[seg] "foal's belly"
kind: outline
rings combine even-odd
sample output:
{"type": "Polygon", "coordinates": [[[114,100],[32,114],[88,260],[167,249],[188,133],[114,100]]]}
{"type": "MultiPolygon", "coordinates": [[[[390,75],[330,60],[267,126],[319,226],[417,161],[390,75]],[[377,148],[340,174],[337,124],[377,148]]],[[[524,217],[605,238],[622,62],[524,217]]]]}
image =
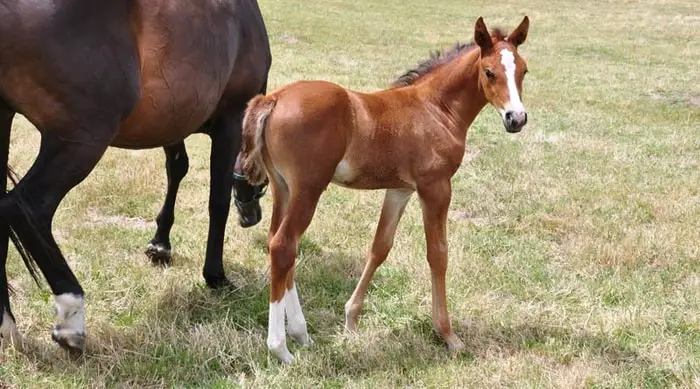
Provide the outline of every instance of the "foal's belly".
{"type": "Polygon", "coordinates": [[[336,167],[332,180],[333,183],[347,188],[364,190],[379,189],[415,189],[415,183],[408,173],[404,171],[404,168],[394,164],[370,163],[362,163],[344,158],[336,167]]]}

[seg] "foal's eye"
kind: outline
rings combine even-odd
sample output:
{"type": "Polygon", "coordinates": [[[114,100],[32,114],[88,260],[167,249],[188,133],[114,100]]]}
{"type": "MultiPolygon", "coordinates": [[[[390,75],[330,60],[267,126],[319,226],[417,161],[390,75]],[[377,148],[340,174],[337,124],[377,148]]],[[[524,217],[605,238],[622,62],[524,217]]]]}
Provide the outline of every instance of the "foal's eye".
{"type": "Polygon", "coordinates": [[[491,70],[487,69],[485,70],[485,74],[489,80],[493,80],[495,77],[494,73],[491,70]]]}

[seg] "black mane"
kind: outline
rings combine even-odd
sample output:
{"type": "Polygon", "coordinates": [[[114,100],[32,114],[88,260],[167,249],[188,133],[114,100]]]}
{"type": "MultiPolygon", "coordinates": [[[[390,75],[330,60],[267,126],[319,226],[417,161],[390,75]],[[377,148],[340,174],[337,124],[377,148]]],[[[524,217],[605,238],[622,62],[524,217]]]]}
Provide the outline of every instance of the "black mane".
{"type": "MultiPolygon", "coordinates": [[[[438,50],[430,54],[430,58],[420,63],[416,68],[409,70],[395,80],[391,85],[393,87],[402,87],[414,84],[425,76],[443,65],[456,59],[478,47],[475,42],[464,43],[458,42],[452,49],[444,51],[438,50]]],[[[493,29],[491,35],[498,41],[503,40],[505,35],[500,29],[493,29]]]]}

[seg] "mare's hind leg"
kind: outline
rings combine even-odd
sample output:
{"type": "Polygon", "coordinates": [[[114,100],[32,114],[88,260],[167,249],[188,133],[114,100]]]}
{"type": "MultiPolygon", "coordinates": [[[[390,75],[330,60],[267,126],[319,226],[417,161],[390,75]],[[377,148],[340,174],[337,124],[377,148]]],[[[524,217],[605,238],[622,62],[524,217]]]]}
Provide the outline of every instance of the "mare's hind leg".
{"type": "MultiPolygon", "coordinates": [[[[11,341],[17,335],[14,317],[11,311],[9,297],[9,288],[6,271],[6,261],[8,252],[9,232],[9,226],[4,223],[0,223],[0,345],[6,341],[11,341]]],[[[14,112],[6,106],[4,102],[0,101],[0,199],[4,198],[7,187],[7,166],[9,150],[9,145],[12,121],[14,116],[14,112]]]]}
{"type": "Polygon", "coordinates": [[[182,141],[173,145],[164,147],[166,159],[167,189],[165,200],[163,205],[156,219],[157,225],[157,229],[154,237],[149,243],[147,247],[146,254],[154,264],[170,263],[171,259],[171,252],[170,233],[174,220],[174,210],[176,198],[180,183],[187,173],[189,166],[189,161],[184,142],[182,141]]]}
{"type": "Polygon", "coordinates": [[[287,209],[274,236],[270,242],[269,254],[270,258],[270,303],[267,344],[270,351],[282,362],[286,364],[292,363],[294,358],[288,350],[286,343],[285,314],[289,320],[290,334],[304,345],[310,343],[303,315],[296,290],[292,270],[295,264],[299,240],[311,221],[321,194],[324,188],[308,186],[301,188],[290,188],[290,197],[287,209]]]}
{"type": "Polygon", "coordinates": [[[345,306],[345,311],[346,319],[345,326],[347,330],[355,331],[358,317],[362,309],[368,286],[376,270],[386,259],[393,245],[397,226],[413,191],[407,190],[394,189],[386,191],[380,218],[372,245],[368,255],[366,264],[359,282],[351,297],[347,302],[345,306]]]}
{"type": "Polygon", "coordinates": [[[231,194],[233,186],[233,175],[235,162],[240,149],[241,141],[240,136],[241,132],[243,109],[230,114],[225,114],[213,120],[209,132],[212,142],[210,160],[210,168],[209,227],[205,262],[203,270],[203,275],[208,286],[212,288],[219,288],[230,284],[225,275],[222,257],[226,224],[231,204],[231,194]]]}
{"type": "Polygon", "coordinates": [[[52,338],[62,346],[71,349],[83,350],[85,346],[84,293],[56,243],[51,231],[52,220],[58,206],[66,194],[89,174],[103,154],[107,147],[110,138],[101,141],[95,135],[100,132],[93,132],[89,141],[82,139],[69,139],[51,134],[43,134],[39,155],[30,170],[17,186],[0,201],[0,217],[9,224],[18,237],[22,247],[30,254],[45,277],[55,296],[55,305],[58,321],[52,332],[52,338]]]}
{"type": "Polygon", "coordinates": [[[464,343],[453,333],[447,309],[446,294],[446,284],[445,280],[448,260],[448,247],[446,229],[448,209],[451,199],[451,185],[449,179],[441,181],[436,181],[418,188],[418,192],[421,202],[427,248],[427,259],[430,265],[432,286],[432,318],[434,327],[444,340],[451,351],[456,351],[464,348],[464,343]]]}

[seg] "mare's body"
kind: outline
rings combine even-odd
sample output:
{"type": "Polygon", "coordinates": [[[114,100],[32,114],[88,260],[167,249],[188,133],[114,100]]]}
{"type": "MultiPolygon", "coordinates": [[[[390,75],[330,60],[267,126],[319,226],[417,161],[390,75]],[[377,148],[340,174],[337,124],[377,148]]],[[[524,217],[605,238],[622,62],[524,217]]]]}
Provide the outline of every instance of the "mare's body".
{"type": "MultiPolygon", "coordinates": [[[[256,0],[202,0],[198,1],[144,0],[62,0],[56,1],[0,0],[0,169],[0,176],[5,177],[12,120],[16,112],[24,115],[41,133],[40,152],[33,166],[13,190],[4,195],[5,179],[0,196],[0,336],[5,339],[14,333],[14,317],[10,309],[5,264],[9,237],[13,240],[34,275],[33,264],[43,273],[55,296],[59,322],[53,330],[53,339],[69,348],[83,349],[85,336],[82,289],[55,242],[51,230],[53,216],[63,197],[89,174],[109,146],[134,149],[165,147],[168,188],[165,202],[159,215],[156,235],[149,245],[149,254],[154,258],[170,258],[169,232],[174,219],[173,210],[178,186],[189,168],[184,139],[194,132],[207,133],[212,139],[209,209],[210,222],[203,275],[208,285],[215,287],[227,284],[222,262],[223,241],[231,200],[234,166],[241,144],[241,121],[246,102],[254,95],[265,92],[271,57],[265,26],[256,0]]],[[[254,225],[260,218],[254,187],[239,179],[236,187],[242,226],[254,225]]]]}

